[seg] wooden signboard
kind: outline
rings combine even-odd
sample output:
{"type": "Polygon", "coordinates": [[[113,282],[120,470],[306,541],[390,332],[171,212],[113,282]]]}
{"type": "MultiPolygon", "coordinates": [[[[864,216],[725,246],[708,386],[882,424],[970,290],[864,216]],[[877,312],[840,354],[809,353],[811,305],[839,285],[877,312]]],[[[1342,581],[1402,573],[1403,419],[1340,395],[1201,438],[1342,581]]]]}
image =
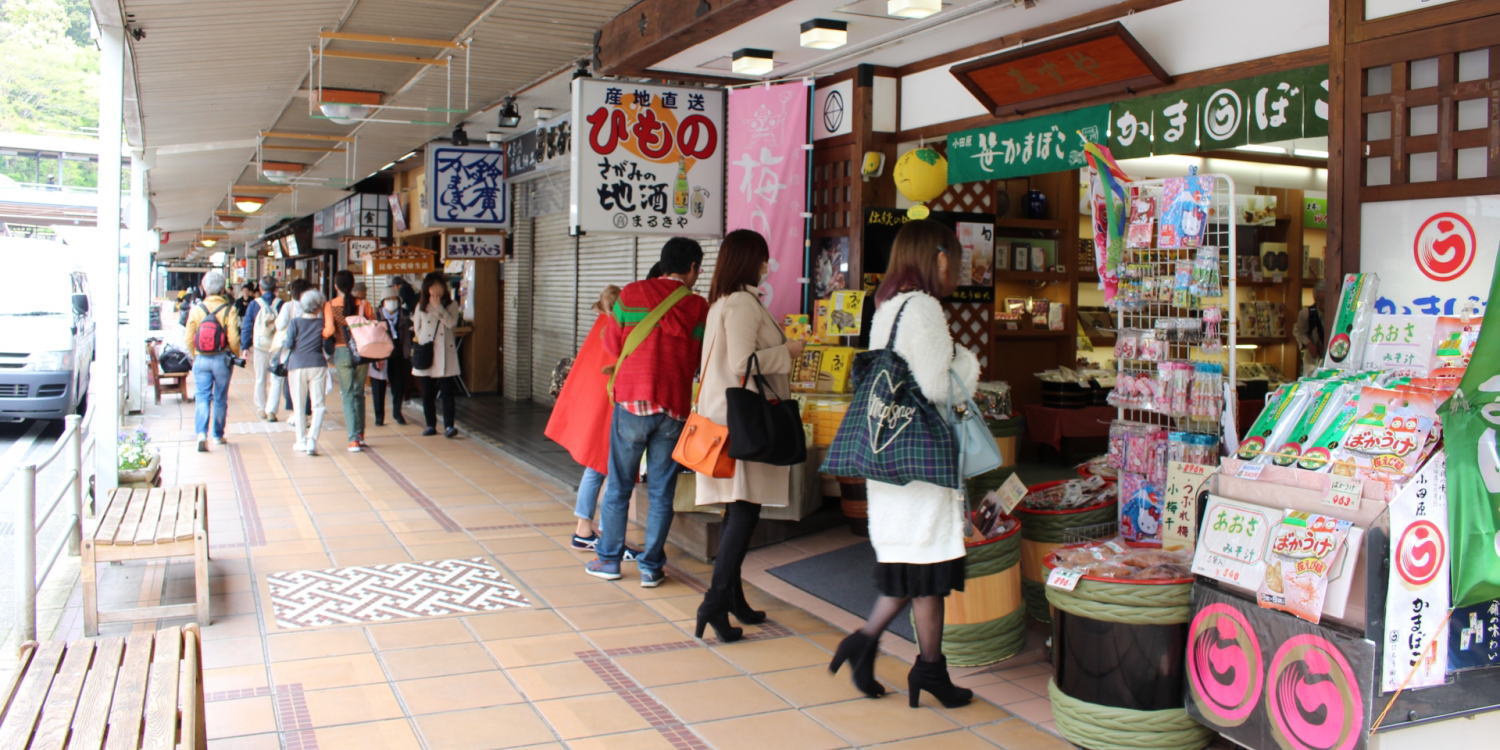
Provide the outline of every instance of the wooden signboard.
{"type": "Polygon", "coordinates": [[[1120,23],[1111,24],[955,66],[950,71],[970,92],[996,116],[1007,116],[1109,94],[1131,93],[1169,83],[1170,77],[1120,23]]]}
{"type": "Polygon", "coordinates": [[[374,237],[347,236],[342,238],[345,259],[347,264],[352,266],[364,263],[369,256],[379,248],[380,241],[374,237]]]}
{"type": "Polygon", "coordinates": [[[409,246],[394,246],[377,249],[365,259],[365,275],[424,274],[434,269],[434,252],[424,248],[409,246]]]}

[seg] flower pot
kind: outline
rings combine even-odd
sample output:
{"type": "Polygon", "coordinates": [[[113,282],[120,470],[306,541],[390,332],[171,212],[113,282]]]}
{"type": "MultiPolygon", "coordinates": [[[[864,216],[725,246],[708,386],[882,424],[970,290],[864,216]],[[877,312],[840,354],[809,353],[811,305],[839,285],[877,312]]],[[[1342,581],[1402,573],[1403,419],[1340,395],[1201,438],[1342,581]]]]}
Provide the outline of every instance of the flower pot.
{"type": "Polygon", "coordinates": [[[124,488],[150,488],[155,486],[159,483],[160,469],[160,456],[153,455],[146,466],[138,469],[128,470],[119,470],[118,475],[118,486],[124,488]]]}

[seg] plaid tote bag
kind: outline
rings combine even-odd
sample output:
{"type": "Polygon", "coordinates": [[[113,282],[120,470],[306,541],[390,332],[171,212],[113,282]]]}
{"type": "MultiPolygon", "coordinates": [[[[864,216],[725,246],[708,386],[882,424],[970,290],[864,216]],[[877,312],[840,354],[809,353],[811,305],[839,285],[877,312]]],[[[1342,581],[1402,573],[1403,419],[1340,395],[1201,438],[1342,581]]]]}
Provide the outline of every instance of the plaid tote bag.
{"type": "Polygon", "coordinates": [[[829,449],[820,471],[837,476],[856,477],[897,485],[918,481],[955,489],[963,488],[959,469],[958,448],[953,428],[936,406],[922,394],[904,358],[893,349],[905,303],[898,312],[885,348],[865,352],[855,356],[852,373],[856,392],[829,449]]]}

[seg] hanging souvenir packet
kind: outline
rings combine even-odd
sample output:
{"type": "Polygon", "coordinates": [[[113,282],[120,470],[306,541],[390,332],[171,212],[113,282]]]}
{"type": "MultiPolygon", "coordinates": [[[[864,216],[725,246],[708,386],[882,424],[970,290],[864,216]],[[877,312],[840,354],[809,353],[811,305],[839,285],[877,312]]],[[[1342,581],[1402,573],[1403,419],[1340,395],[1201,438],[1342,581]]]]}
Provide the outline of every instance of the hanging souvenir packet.
{"type": "Polygon", "coordinates": [[[1378,296],[1379,276],[1372,273],[1345,274],[1336,315],[1330,333],[1324,366],[1344,369],[1355,369],[1363,362],[1364,350],[1373,316],[1375,303],[1378,296]]]}
{"type": "Polygon", "coordinates": [[[1193,281],[1194,261],[1187,259],[1181,259],[1176,262],[1173,283],[1172,305],[1177,308],[1192,309],[1197,306],[1195,289],[1193,281]]]}
{"type": "Polygon", "coordinates": [[[1257,592],[1257,599],[1260,607],[1284,611],[1313,623],[1319,622],[1333,564],[1342,550],[1352,523],[1329,516],[1288,510],[1272,531],[1267,550],[1265,575],[1257,592]]]}
{"type": "Polygon", "coordinates": [[[1216,297],[1222,295],[1220,272],[1220,255],[1219,248],[1214,246],[1202,246],[1197,249],[1193,264],[1192,281],[1193,294],[1199,297],[1216,297]]]}
{"type": "Polygon", "coordinates": [[[1406,393],[1368,386],[1360,392],[1359,413],[1346,438],[1335,454],[1335,460],[1350,460],[1365,478],[1390,483],[1401,483],[1415,473],[1435,425],[1437,414],[1437,402],[1430,393],[1406,393]]]}
{"type": "Polygon", "coordinates": [[[1129,224],[1127,232],[1126,247],[1130,249],[1143,249],[1151,247],[1154,231],[1156,208],[1156,200],[1154,196],[1141,194],[1140,189],[1135,189],[1131,200],[1129,224]]]}

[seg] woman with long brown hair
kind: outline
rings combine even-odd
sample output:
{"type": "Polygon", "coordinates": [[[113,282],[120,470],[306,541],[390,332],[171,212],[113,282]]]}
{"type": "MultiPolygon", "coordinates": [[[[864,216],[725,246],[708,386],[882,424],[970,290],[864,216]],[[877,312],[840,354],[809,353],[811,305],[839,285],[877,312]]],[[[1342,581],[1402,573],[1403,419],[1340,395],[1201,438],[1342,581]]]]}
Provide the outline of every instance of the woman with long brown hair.
{"type": "MultiPolygon", "coordinates": [[[[864,627],[842,640],[829,667],[832,672],[849,660],[856,687],[873,698],[885,692],[873,675],[879,637],[893,619],[911,603],[920,654],[908,676],[909,704],[916,708],[921,690],[926,690],[949,708],[969,703],[972,691],[952,685],[941,649],[945,596],[953,590],[963,590],[965,578],[964,517],[967,507],[963,492],[919,481],[900,486],[871,480],[867,483],[869,532],[877,560],[874,576],[880,595],[864,627]]],[[[885,347],[894,335],[891,348],[905,360],[922,395],[942,409],[949,408],[955,396],[968,397],[976,387],[979,367],[975,354],[955,344],[939,300],[956,289],[961,246],[952,229],[934,220],[918,220],[903,226],[894,241],[886,275],[876,294],[877,309],[872,324],[870,348],[885,347]],[[964,385],[962,394],[952,393],[950,369],[964,385]]]]}
{"type": "MultiPolygon", "coordinates": [[[[769,267],[769,248],[763,236],[751,230],[730,231],[720,246],[709,296],[710,307],[705,327],[697,412],[716,423],[727,424],[726,388],[739,387],[753,355],[771,390],[783,399],[789,396],[791,364],[800,354],[804,344],[786,339],[779,325],[762,303],[757,290],[769,267]]],[[[744,597],[740,571],[763,505],[784,506],[789,503],[790,467],[738,460],[733,477],[718,479],[700,473],[696,480],[696,504],[701,505],[725,504],[724,519],[711,583],[697,612],[696,635],[701,638],[706,626],[711,625],[722,642],[741,639],[742,629],[729,625],[728,614],[733,614],[742,624],[757,624],[765,620],[765,613],[751,608],[744,597]]],[[[748,388],[756,388],[754,381],[743,384],[748,388]]]]}
{"type": "Polygon", "coordinates": [[[357,316],[370,320],[374,320],[374,312],[369,303],[353,295],[354,277],[351,271],[344,269],[334,273],[334,285],[339,294],[323,306],[323,338],[332,340],[334,345],[332,361],[337,374],[348,438],[348,451],[357,453],[368,447],[364,440],[365,416],[365,386],[369,365],[362,364],[351,348],[348,338],[347,318],[357,316]]]}

